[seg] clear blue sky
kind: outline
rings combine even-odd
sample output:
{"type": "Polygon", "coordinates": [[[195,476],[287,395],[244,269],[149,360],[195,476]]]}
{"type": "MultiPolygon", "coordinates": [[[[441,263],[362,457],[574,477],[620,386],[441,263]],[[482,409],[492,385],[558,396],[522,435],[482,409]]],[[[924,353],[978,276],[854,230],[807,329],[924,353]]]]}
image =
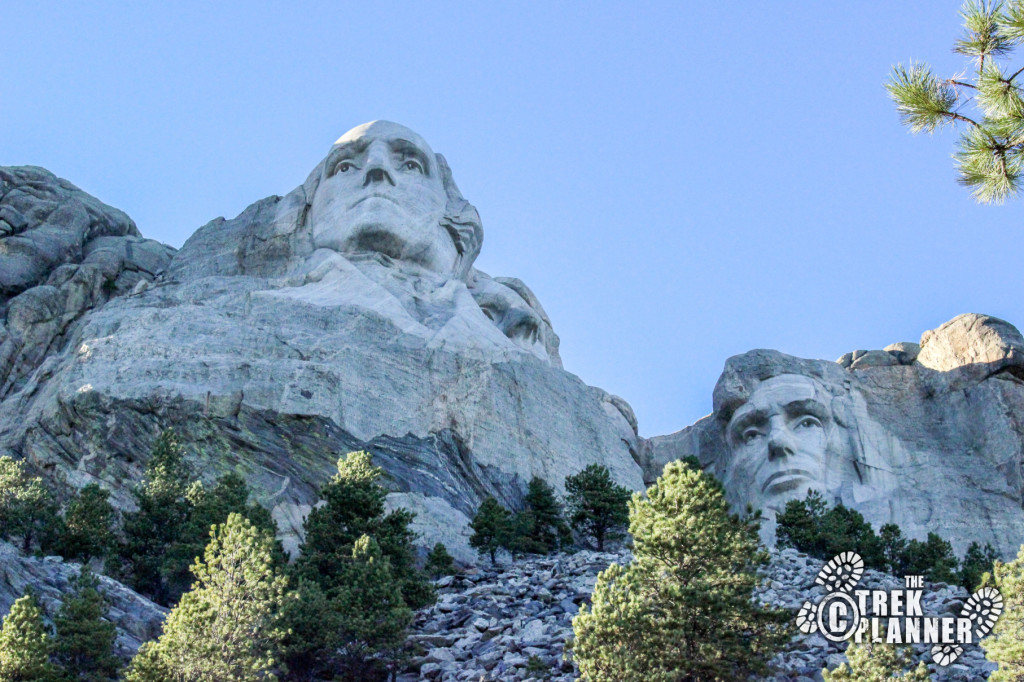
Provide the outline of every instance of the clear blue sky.
{"type": "Polygon", "coordinates": [[[200,225],[217,216],[233,217],[253,201],[297,187],[343,131],[371,119],[391,119],[415,129],[448,158],[461,190],[483,217],[486,241],[477,266],[495,276],[518,276],[535,290],[554,321],[567,370],[630,401],[647,436],[676,431],[709,412],[713,386],[727,356],[763,346],[806,357],[834,359],[845,352],[910,339],[960,313],[982,311],[1024,326],[1020,267],[1021,203],[978,207],[955,182],[950,159],[956,133],[914,137],[901,127],[881,85],[892,63],[916,57],[951,75],[964,63],[949,50],[959,31],[958,2],[574,2],[478,2],[84,3],[7,0],[2,7],[4,65],[0,69],[0,165],[41,165],[133,216],[144,235],[178,246],[200,225]]]}

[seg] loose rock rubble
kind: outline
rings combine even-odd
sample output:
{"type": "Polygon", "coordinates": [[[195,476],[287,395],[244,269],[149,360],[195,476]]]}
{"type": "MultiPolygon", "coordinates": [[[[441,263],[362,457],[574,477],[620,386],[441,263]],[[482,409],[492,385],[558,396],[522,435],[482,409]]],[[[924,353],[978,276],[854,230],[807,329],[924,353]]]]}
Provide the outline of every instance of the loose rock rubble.
{"type": "MultiPolygon", "coordinates": [[[[424,680],[444,682],[491,680],[526,680],[565,681],[577,679],[579,673],[565,653],[565,644],[572,636],[571,621],[581,605],[589,602],[598,573],[612,563],[627,563],[633,559],[627,549],[612,553],[585,551],[524,560],[495,567],[484,566],[437,581],[438,603],[420,612],[413,625],[411,639],[420,654],[412,662],[413,671],[399,678],[405,682],[424,680]]],[[[805,601],[817,602],[827,591],[813,583],[824,563],[791,549],[774,552],[754,599],[795,613],[805,601]]],[[[817,634],[795,636],[787,649],[772,661],[776,674],[768,678],[773,682],[820,682],[822,668],[834,669],[844,662],[846,643],[834,643],[817,634]]],[[[996,666],[986,660],[978,644],[968,645],[958,661],[944,669],[933,664],[928,646],[915,646],[915,658],[927,662],[934,679],[943,682],[982,682],[996,666]]],[[[926,586],[921,602],[925,616],[957,615],[969,595],[962,587],[940,585],[926,586]]],[[[900,578],[867,570],[858,587],[885,590],[903,587],[900,578]]]]}
{"type": "Polygon", "coordinates": [[[479,680],[574,680],[577,676],[574,666],[566,658],[563,645],[572,635],[571,621],[582,603],[588,603],[599,572],[614,562],[631,561],[629,552],[607,553],[582,551],[575,554],[529,559],[495,567],[485,566],[437,581],[438,600],[435,605],[420,612],[413,626],[412,641],[423,649],[424,654],[413,662],[419,665],[419,675],[407,675],[404,680],[420,679],[448,681],[479,680]]]}

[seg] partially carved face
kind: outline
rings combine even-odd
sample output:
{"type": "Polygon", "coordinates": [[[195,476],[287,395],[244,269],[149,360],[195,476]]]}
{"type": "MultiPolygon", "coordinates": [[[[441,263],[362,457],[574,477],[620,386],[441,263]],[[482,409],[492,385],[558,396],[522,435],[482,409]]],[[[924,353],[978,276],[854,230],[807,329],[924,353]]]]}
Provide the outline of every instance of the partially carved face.
{"type": "Polygon", "coordinates": [[[396,260],[414,262],[428,269],[447,274],[452,273],[458,260],[458,252],[451,236],[441,224],[446,205],[446,193],[436,155],[419,135],[403,126],[385,121],[376,121],[355,128],[344,135],[334,144],[326,160],[320,180],[311,203],[309,216],[314,246],[349,254],[377,252],[396,260]]]}
{"type": "Polygon", "coordinates": [[[726,434],[731,457],[725,477],[727,488],[739,491],[752,506],[781,512],[786,501],[803,498],[810,489],[825,491],[829,462],[829,440],[835,426],[827,398],[811,378],[793,374],[783,374],[763,381],[744,404],[734,412],[728,424],[726,434]]]}

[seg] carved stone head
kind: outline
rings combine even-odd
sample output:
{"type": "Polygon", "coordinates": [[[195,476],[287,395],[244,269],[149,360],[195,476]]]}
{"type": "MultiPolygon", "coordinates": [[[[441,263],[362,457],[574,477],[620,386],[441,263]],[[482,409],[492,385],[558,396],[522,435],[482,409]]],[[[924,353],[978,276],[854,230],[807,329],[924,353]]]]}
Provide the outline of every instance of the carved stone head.
{"type": "Polygon", "coordinates": [[[385,121],[375,121],[351,129],[334,144],[324,162],[309,206],[308,219],[314,247],[330,249],[349,255],[377,253],[399,262],[414,263],[426,269],[465,280],[482,244],[482,229],[477,211],[461,196],[443,156],[434,153],[424,139],[404,126],[385,121]]]}
{"type": "Polygon", "coordinates": [[[755,351],[729,360],[715,392],[715,417],[723,427],[728,456],[723,467],[723,484],[735,500],[761,509],[770,517],[784,508],[786,501],[804,498],[810,490],[818,490],[830,503],[846,487],[862,484],[861,456],[856,452],[850,430],[850,402],[840,377],[822,377],[820,371],[805,372],[798,359],[767,351],[755,351]]]}

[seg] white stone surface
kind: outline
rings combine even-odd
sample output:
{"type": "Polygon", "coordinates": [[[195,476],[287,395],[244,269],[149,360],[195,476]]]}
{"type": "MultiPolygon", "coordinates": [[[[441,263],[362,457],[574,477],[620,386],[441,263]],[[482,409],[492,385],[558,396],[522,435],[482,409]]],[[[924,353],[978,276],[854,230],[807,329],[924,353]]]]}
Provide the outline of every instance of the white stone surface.
{"type": "Polygon", "coordinates": [[[287,195],[258,201],[233,220],[215,219],[193,235],[154,281],[137,285],[110,300],[90,297],[67,326],[36,344],[26,329],[59,315],[69,294],[36,285],[11,303],[5,333],[34,355],[28,366],[0,397],[0,448],[79,485],[102,480],[122,507],[131,505],[130,490],[161,427],[174,426],[193,444],[190,460],[207,479],[232,469],[245,474],[282,527],[282,538],[290,547],[299,543],[302,517],[340,454],[360,446],[369,449],[390,474],[390,485],[421,513],[417,522],[426,542],[433,526],[465,553],[463,526],[483,496],[491,493],[510,506],[517,505],[529,479],[536,474],[558,486],[592,462],[608,465],[617,481],[637,490],[642,487],[636,420],[626,401],[589,386],[561,368],[557,336],[535,294],[517,278],[493,278],[471,267],[484,237],[478,213],[458,192],[446,162],[412,131],[384,121],[351,130],[336,143],[303,185],[287,195]]]}

